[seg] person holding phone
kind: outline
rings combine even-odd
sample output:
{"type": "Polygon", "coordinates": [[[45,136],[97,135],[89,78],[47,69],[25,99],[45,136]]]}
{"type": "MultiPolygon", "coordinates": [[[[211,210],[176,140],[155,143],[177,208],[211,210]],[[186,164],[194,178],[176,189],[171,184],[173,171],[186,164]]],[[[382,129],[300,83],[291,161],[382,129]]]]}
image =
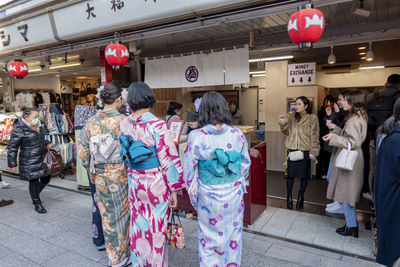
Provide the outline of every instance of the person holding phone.
{"type": "Polygon", "coordinates": [[[286,177],[287,195],[287,209],[293,209],[292,190],[295,178],[299,178],[301,181],[301,188],[298,194],[296,209],[302,209],[304,206],[304,196],[310,175],[311,161],[316,162],[320,151],[319,130],[319,125],[317,116],[312,113],[312,106],[310,101],[306,96],[301,96],[296,99],[295,112],[279,116],[278,120],[281,130],[287,137],[285,141],[285,144],[288,150],[286,177]]]}

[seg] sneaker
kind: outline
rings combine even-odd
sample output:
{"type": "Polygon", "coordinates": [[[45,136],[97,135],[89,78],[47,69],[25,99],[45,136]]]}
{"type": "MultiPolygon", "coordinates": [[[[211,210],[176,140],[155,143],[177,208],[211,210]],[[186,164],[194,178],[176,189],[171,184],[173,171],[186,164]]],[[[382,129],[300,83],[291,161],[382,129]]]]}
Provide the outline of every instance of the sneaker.
{"type": "Polygon", "coordinates": [[[0,184],[0,190],[2,188],[6,188],[10,186],[10,184],[4,181],[1,181],[0,184]]]}
{"type": "Polygon", "coordinates": [[[331,206],[326,208],[325,211],[329,213],[345,214],[344,213],[343,208],[341,204],[336,202],[337,203],[331,206]]]}
{"type": "Polygon", "coordinates": [[[97,250],[100,251],[104,251],[106,249],[105,246],[106,245],[100,245],[102,246],[97,246],[97,250]]]}
{"type": "Polygon", "coordinates": [[[366,192],[368,193],[363,193],[363,198],[367,199],[368,200],[372,201],[372,196],[370,192],[366,192]]]}
{"type": "Polygon", "coordinates": [[[334,206],[338,204],[339,204],[339,203],[335,201],[335,202],[330,203],[325,206],[328,208],[334,206]]]}
{"type": "Polygon", "coordinates": [[[327,175],[322,175],[322,179],[328,180],[327,179],[327,175]]]}

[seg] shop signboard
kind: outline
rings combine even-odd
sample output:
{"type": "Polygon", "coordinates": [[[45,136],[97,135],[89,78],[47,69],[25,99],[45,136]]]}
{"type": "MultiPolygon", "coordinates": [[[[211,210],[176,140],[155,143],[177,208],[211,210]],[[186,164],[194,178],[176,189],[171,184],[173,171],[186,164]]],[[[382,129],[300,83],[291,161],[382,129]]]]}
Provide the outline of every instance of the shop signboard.
{"type": "Polygon", "coordinates": [[[56,41],[52,32],[52,28],[50,22],[48,14],[45,14],[28,19],[0,28],[0,53],[5,51],[9,52],[13,50],[18,49],[29,47],[33,45],[41,45],[51,43],[56,41]]]}
{"type": "Polygon", "coordinates": [[[315,85],[316,83],[316,63],[314,62],[308,62],[310,63],[292,64],[288,64],[288,86],[300,86],[315,85]]]}

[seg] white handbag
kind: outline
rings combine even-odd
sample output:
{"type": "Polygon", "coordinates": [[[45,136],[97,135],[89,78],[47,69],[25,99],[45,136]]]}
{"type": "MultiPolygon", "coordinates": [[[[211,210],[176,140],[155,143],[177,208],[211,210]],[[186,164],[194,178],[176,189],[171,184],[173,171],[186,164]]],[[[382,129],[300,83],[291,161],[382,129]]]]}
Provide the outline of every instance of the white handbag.
{"type": "Polygon", "coordinates": [[[304,159],[304,152],[302,151],[293,151],[288,154],[288,159],[291,161],[299,161],[304,159]]]}
{"type": "Polygon", "coordinates": [[[348,148],[346,149],[342,149],[339,153],[337,157],[336,156],[335,165],[336,167],[341,169],[353,171],[354,165],[356,161],[358,156],[358,152],[353,150],[351,150],[351,145],[349,141],[348,144],[348,148]]]}

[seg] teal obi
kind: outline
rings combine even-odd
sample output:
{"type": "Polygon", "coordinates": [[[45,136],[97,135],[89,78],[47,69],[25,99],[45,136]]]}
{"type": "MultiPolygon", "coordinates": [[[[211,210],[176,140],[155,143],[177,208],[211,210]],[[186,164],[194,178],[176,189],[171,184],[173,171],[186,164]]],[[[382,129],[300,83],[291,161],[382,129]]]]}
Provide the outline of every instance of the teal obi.
{"type": "Polygon", "coordinates": [[[216,185],[234,182],[240,178],[241,176],[240,170],[241,166],[241,153],[234,151],[224,151],[218,148],[212,151],[210,155],[211,159],[209,160],[200,160],[198,165],[199,177],[202,184],[209,185],[216,185]]]}
{"type": "Polygon", "coordinates": [[[144,143],[140,142],[136,142],[132,137],[127,135],[119,136],[119,140],[121,144],[121,149],[120,154],[123,160],[128,162],[130,169],[142,171],[151,169],[156,168],[161,166],[158,159],[156,147],[147,147],[144,143]]]}

